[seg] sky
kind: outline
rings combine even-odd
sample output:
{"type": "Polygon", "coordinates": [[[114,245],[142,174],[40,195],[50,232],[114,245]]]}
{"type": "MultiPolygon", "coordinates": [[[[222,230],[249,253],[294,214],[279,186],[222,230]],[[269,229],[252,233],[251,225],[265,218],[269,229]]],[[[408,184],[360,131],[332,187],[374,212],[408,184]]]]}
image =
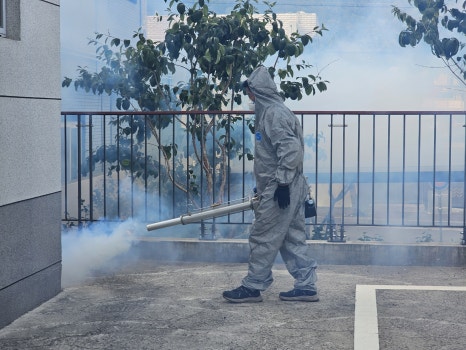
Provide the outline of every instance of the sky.
{"type": "MultiPolygon", "coordinates": [[[[317,14],[319,23],[329,29],[321,37],[317,36],[299,59],[303,59],[314,67],[307,73],[318,74],[328,82],[328,91],[296,101],[287,101],[287,105],[294,110],[332,111],[403,110],[464,110],[465,93],[438,59],[432,55],[427,45],[403,48],[398,45],[398,35],[404,27],[392,14],[392,4],[408,11],[412,10],[407,0],[276,0],[275,12],[290,12],[303,11],[317,14]]],[[[88,46],[88,39],[93,37],[95,32],[110,33],[115,36],[130,38],[137,29],[142,15],[135,0],[126,1],[104,0],[61,0],[62,75],[74,77],[78,65],[92,67],[96,48],[88,46]]],[[[83,100],[89,102],[93,99],[85,95],[72,99],[72,89],[63,89],[64,110],[83,109],[83,100]]],[[[168,4],[161,0],[144,0],[147,6],[147,15],[164,14],[168,4]]],[[[232,0],[210,0],[210,9],[218,13],[228,13],[236,3],[232,0]]],[[[90,109],[102,108],[107,109],[115,103],[96,99],[90,109]]],[[[194,2],[186,0],[187,4],[194,2]]]]}
{"type": "MultiPolygon", "coordinates": [[[[464,93],[454,80],[446,68],[442,68],[442,62],[432,55],[427,45],[419,45],[415,48],[401,48],[398,43],[398,35],[404,27],[392,14],[392,6],[395,5],[406,11],[413,13],[412,8],[406,0],[277,0],[274,8],[275,12],[292,12],[303,11],[317,14],[319,22],[327,28],[322,37],[317,37],[309,49],[301,57],[314,66],[313,74],[318,73],[329,82],[327,91],[297,102],[291,101],[286,102],[292,109],[311,110],[464,110],[464,93]]],[[[218,13],[228,13],[234,6],[234,1],[210,0],[210,9],[218,13]]],[[[147,15],[166,13],[167,4],[160,0],[147,0],[147,15]]],[[[184,1],[188,5],[194,1],[184,1]]]]}

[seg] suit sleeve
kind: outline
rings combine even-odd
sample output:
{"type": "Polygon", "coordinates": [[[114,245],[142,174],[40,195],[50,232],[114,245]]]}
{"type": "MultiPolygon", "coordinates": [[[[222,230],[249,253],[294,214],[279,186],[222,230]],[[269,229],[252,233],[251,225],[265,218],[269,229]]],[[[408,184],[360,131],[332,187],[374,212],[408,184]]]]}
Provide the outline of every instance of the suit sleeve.
{"type": "Polygon", "coordinates": [[[275,177],[279,184],[290,184],[295,176],[303,160],[303,146],[295,129],[297,122],[294,115],[290,116],[286,111],[281,111],[271,111],[271,117],[265,126],[266,132],[270,139],[277,156],[278,162],[275,177]]]}

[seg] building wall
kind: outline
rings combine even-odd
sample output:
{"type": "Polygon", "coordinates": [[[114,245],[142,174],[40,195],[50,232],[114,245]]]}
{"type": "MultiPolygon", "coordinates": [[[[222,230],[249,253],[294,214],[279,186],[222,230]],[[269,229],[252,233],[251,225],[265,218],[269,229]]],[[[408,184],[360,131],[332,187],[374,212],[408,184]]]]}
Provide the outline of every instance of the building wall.
{"type": "Polygon", "coordinates": [[[23,314],[59,293],[61,289],[61,265],[60,200],[61,194],[60,171],[60,78],[60,0],[7,0],[6,38],[0,38],[0,311],[0,327],[4,326],[23,314]]]}

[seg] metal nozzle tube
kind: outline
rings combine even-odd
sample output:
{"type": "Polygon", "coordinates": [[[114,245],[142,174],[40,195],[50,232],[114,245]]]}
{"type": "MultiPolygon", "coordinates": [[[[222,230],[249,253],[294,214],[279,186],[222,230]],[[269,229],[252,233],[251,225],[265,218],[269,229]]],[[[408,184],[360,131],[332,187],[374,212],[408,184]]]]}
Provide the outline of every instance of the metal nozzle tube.
{"type": "Polygon", "coordinates": [[[255,197],[241,203],[235,204],[216,207],[203,211],[196,213],[186,214],[182,215],[178,218],[163,221],[156,223],[150,224],[146,226],[148,231],[154,230],[177,225],[181,224],[185,225],[186,224],[193,223],[212,218],[226,215],[244,211],[249,209],[253,209],[253,204],[259,199],[255,197]]]}
{"type": "Polygon", "coordinates": [[[150,224],[146,226],[148,231],[159,229],[163,228],[177,225],[182,224],[181,217],[177,218],[176,218],[159,222],[151,224],[150,224]]]}

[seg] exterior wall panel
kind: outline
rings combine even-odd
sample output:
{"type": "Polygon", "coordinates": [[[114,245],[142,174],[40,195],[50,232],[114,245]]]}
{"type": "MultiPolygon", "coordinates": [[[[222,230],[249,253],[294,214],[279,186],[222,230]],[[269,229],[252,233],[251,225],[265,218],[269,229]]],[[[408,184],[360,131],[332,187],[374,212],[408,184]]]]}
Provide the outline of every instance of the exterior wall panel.
{"type": "Polygon", "coordinates": [[[61,240],[60,217],[61,208],[60,159],[60,28],[60,9],[58,0],[10,0],[20,7],[18,11],[7,13],[7,37],[0,39],[0,308],[0,327],[7,325],[20,316],[56,295],[61,290],[61,240]],[[9,24],[20,34],[9,38],[8,31],[9,24]]]}
{"type": "Polygon", "coordinates": [[[0,95],[45,98],[60,98],[61,83],[60,78],[60,7],[50,3],[37,0],[21,1],[20,14],[20,40],[14,40],[7,38],[1,38],[0,43],[1,52],[0,79],[0,95]],[[4,56],[4,52],[9,53],[4,56]]]}
{"type": "Polygon", "coordinates": [[[0,142],[1,146],[0,157],[0,206],[60,191],[61,187],[60,180],[60,122],[59,118],[60,112],[59,100],[42,100],[27,98],[14,98],[0,97],[1,114],[0,121],[0,142]]]}

